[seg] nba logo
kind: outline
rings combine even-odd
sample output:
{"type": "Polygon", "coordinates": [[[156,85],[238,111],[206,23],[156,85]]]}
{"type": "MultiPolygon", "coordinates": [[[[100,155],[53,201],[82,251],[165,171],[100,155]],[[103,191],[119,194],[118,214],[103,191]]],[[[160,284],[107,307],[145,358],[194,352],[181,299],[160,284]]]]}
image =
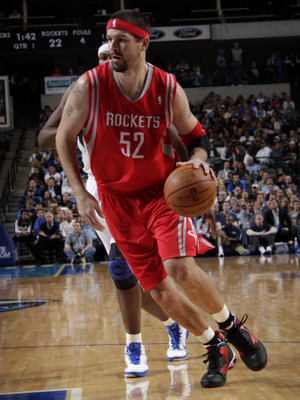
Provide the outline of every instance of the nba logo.
{"type": "Polygon", "coordinates": [[[115,18],[112,22],[112,27],[114,27],[115,29],[116,25],[116,20],[115,18]]]}
{"type": "Polygon", "coordinates": [[[160,105],[162,104],[162,99],[161,95],[158,95],[157,98],[157,104],[160,105]]]}

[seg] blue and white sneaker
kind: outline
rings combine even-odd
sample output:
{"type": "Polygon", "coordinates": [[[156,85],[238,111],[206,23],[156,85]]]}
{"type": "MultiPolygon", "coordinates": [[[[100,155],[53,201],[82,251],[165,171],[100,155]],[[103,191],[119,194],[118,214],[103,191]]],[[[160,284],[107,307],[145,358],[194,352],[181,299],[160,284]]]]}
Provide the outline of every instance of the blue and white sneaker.
{"type": "Polygon", "coordinates": [[[148,370],[147,359],[144,346],[141,343],[133,342],[125,346],[125,362],[127,366],[124,372],[125,377],[142,377],[147,375],[148,370]]]}
{"type": "Polygon", "coordinates": [[[171,325],[167,327],[169,335],[169,346],[167,352],[168,361],[185,360],[187,357],[186,341],[189,335],[189,331],[184,328],[175,322],[171,325]]]}

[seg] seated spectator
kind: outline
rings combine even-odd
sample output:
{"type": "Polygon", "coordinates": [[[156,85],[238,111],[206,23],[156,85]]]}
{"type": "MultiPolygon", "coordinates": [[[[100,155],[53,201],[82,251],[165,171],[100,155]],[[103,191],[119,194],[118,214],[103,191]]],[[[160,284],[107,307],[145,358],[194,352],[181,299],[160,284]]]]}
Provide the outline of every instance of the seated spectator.
{"type": "Polygon", "coordinates": [[[291,230],[291,226],[292,226],[290,218],[288,214],[284,211],[279,208],[275,196],[270,202],[269,206],[270,208],[264,215],[264,221],[265,223],[277,228],[277,231],[275,241],[278,242],[288,242],[293,240],[293,236],[291,230]]]}
{"type": "Polygon", "coordinates": [[[59,223],[63,223],[61,222],[65,221],[65,212],[64,210],[60,208],[61,209],[58,209],[56,214],[55,216],[55,220],[59,223]]]}
{"type": "Polygon", "coordinates": [[[276,195],[277,190],[279,190],[279,187],[275,184],[274,183],[273,178],[269,177],[266,182],[266,186],[263,186],[262,191],[263,192],[266,194],[270,193],[276,195]]]}
{"type": "MultiPolygon", "coordinates": [[[[226,223],[226,217],[229,216],[230,208],[231,210],[230,202],[228,201],[224,201],[222,207],[222,211],[218,213],[218,214],[215,219],[217,228],[221,228],[220,227],[225,225],[226,223]]],[[[237,225],[237,222],[234,223],[237,225]]],[[[235,218],[234,216],[233,218],[235,218]]]]}
{"type": "Polygon", "coordinates": [[[73,224],[75,221],[73,217],[73,211],[69,209],[68,208],[65,212],[65,219],[59,226],[61,235],[65,240],[68,234],[73,232],[73,224]]]}
{"type": "Polygon", "coordinates": [[[233,177],[233,182],[228,184],[227,188],[227,192],[231,193],[231,195],[236,187],[240,187],[242,190],[246,190],[246,186],[243,180],[241,179],[240,178],[238,174],[234,174],[233,177]]]}
{"type": "Polygon", "coordinates": [[[17,215],[17,219],[21,217],[21,214],[23,210],[25,210],[27,211],[30,218],[32,218],[33,217],[35,213],[35,209],[33,200],[30,198],[28,199],[26,199],[25,202],[24,207],[20,208],[17,215]]]}
{"type": "Polygon", "coordinates": [[[80,222],[82,230],[87,230],[89,233],[91,237],[93,242],[93,246],[95,247],[99,246],[101,242],[97,234],[95,229],[85,222],[82,219],[80,215],[78,215],[77,221],[80,222]]]}
{"type": "Polygon", "coordinates": [[[55,184],[60,185],[61,183],[61,174],[58,172],[57,171],[55,166],[54,165],[50,165],[48,168],[48,173],[46,173],[44,177],[44,181],[47,186],[48,182],[48,181],[50,177],[54,178],[55,184]]]}
{"type": "Polygon", "coordinates": [[[237,198],[234,202],[230,211],[229,210],[229,215],[233,216],[235,221],[237,222],[237,226],[241,226],[239,225],[241,224],[240,217],[242,213],[240,200],[237,198]]]}
{"type": "Polygon", "coordinates": [[[30,251],[32,248],[31,244],[33,240],[32,233],[32,222],[29,216],[29,214],[27,210],[23,210],[22,209],[20,218],[18,218],[15,222],[15,234],[13,238],[14,242],[17,243],[24,244],[30,251]]]}
{"type": "Polygon", "coordinates": [[[300,203],[298,199],[294,200],[292,208],[288,213],[291,220],[293,237],[298,237],[298,225],[297,221],[300,211],[300,203]]]}
{"type": "Polygon", "coordinates": [[[51,157],[50,158],[48,162],[47,168],[51,167],[49,166],[54,166],[56,170],[56,172],[61,173],[63,169],[62,168],[61,161],[60,163],[59,157],[57,153],[53,153],[55,154],[51,157]]]}
{"type": "Polygon", "coordinates": [[[255,216],[254,224],[246,230],[246,232],[250,254],[254,254],[259,253],[262,255],[268,255],[272,254],[275,242],[275,237],[277,232],[277,228],[271,225],[264,222],[264,218],[262,213],[258,212],[255,216]]]}
{"type": "Polygon", "coordinates": [[[247,229],[254,225],[255,219],[255,215],[257,214],[257,210],[255,210],[254,203],[255,205],[254,200],[249,199],[246,203],[246,208],[241,212],[240,217],[240,227],[242,230],[243,237],[242,241],[244,246],[248,245],[247,237],[246,233],[247,229]]]}
{"type": "Polygon", "coordinates": [[[33,149],[33,151],[29,157],[29,163],[31,164],[33,160],[38,159],[39,161],[42,157],[42,153],[43,154],[41,150],[40,150],[38,145],[36,144],[34,144],[33,149]]]}
{"type": "Polygon", "coordinates": [[[42,204],[43,208],[50,208],[51,205],[55,203],[57,204],[57,202],[56,198],[52,197],[52,196],[49,190],[46,190],[44,193],[42,201],[42,204]]]}
{"type": "Polygon", "coordinates": [[[45,214],[45,221],[40,226],[40,230],[38,235],[37,250],[37,263],[42,265],[45,248],[49,251],[51,263],[55,261],[60,262],[64,262],[64,255],[63,251],[64,243],[61,237],[59,229],[59,223],[54,220],[54,216],[52,212],[48,211],[45,214]]]}
{"type": "Polygon", "coordinates": [[[258,190],[258,184],[254,183],[253,185],[252,183],[251,189],[251,193],[249,193],[249,197],[248,195],[249,200],[253,200],[255,201],[257,200],[258,190]]]}
{"type": "Polygon", "coordinates": [[[96,250],[92,243],[92,238],[87,230],[82,230],[80,222],[74,220],[73,225],[73,232],[69,233],[66,238],[64,249],[65,255],[72,260],[71,262],[79,263],[80,261],[84,263],[87,261],[91,260],[96,252],[96,250]]]}
{"type": "Polygon", "coordinates": [[[32,252],[34,253],[35,257],[36,259],[37,257],[37,245],[39,236],[40,228],[41,224],[45,222],[45,218],[44,216],[45,214],[44,209],[38,209],[36,212],[33,225],[32,234],[33,239],[32,244],[32,252]]]}
{"type": "Polygon", "coordinates": [[[254,162],[254,158],[252,156],[248,156],[247,158],[245,167],[249,174],[251,178],[257,175],[259,172],[262,166],[254,162]]]}
{"type": "Polygon", "coordinates": [[[261,192],[262,192],[264,187],[267,187],[267,180],[269,177],[269,176],[268,172],[264,171],[263,170],[262,175],[261,179],[258,182],[258,191],[261,192]]]}
{"type": "Polygon", "coordinates": [[[62,196],[66,193],[70,195],[68,196],[72,196],[73,194],[72,189],[70,185],[67,177],[63,179],[61,188],[61,192],[62,196]]]}
{"type": "Polygon", "coordinates": [[[233,171],[230,168],[230,163],[229,161],[225,161],[223,164],[223,169],[218,172],[217,177],[218,178],[223,179],[221,180],[226,181],[228,176],[228,173],[233,171]]]}
{"type": "Polygon", "coordinates": [[[233,220],[234,222],[234,217],[229,214],[226,218],[226,222],[224,226],[223,226],[217,230],[218,236],[217,238],[218,242],[218,256],[221,257],[232,255],[242,255],[247,251],[242,244],[242,231],[238,227],[234,225],[233,220]]]}
{"type": "Polygon", "coordinates": [[[61,186],[55,184],[55,179],[52,177],[51,176],[48,180],[47,184],[45,189],[49,191],[52,197],[56,199],[58,203],[61,199],[61,186]]]}
{"type": "Polygon", "coordinates": [[[272,149],[268,146],[267,145],[265,140],[263,139],[261,139],[260,144],[260,148],[255,155],[255,158],[260,165],[265,165],[269,166],[272,164],[271,157],[272,149]]]}

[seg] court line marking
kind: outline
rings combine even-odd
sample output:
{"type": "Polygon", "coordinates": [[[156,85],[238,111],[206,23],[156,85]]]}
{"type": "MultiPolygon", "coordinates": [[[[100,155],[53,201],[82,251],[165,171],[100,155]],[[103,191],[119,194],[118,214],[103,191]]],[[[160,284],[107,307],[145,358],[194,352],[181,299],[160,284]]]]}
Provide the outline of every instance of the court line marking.
{"type": "MultiPolygon", "coordinates": [[[[81,344],[59,345],[55,345],[33,346],[16,346],[0,347],[1,350],[18,349],[28,349],[49,348],[59,348],[80,347],[93,347],[114,346],[124,346],[127,344],[125,343],[106,343],[102,344],[81,344]]],[[[300,344],[300,340],[298,341],[261,341],[262,343],[273,344],[300,344]]],[[[153,343],[145,342],[142,344],[149,346],[166,345],[169,343],[167,342],[153,343]]],[[[199,342],[189,342],[186,344],[191,345],[203,345],[199,342]]]]}

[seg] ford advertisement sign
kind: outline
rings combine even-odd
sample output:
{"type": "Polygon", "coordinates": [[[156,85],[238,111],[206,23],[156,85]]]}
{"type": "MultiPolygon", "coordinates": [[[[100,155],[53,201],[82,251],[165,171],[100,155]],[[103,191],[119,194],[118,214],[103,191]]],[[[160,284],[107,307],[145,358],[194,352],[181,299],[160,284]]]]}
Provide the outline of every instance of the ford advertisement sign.
{"type": "Polygon", "coordinates": [[[182,26],[166,27],[152,28],[150,37],[152,42],[171,41],[197,40],[208,40],[211,38],[210,29],[210,25],[203,25],[199,26],[182,26]]]}

